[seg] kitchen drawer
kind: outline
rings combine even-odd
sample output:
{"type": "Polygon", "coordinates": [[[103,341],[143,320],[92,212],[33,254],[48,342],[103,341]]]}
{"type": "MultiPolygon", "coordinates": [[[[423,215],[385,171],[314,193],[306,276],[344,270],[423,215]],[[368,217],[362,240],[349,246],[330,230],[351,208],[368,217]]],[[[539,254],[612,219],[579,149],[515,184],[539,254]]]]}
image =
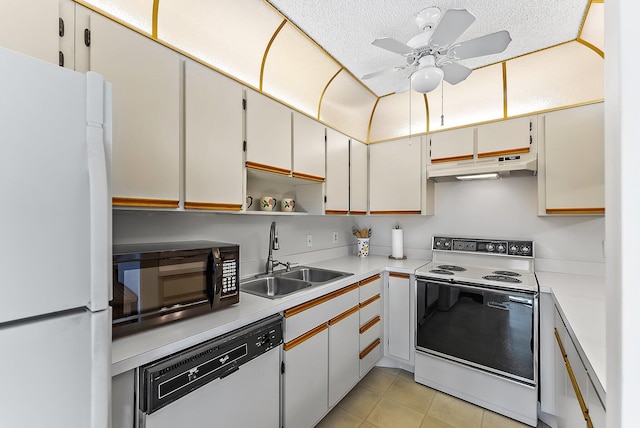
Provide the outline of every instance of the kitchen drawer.
{"type": "Polygon", "coordinates": [[[382,282],[381,275],[378,274],[369,278],[360,281],[360,303],[364,302],[376,295],[381,293],[382,286],[382,282]]]}
{"type": "Polygon", "coordinates": [[[377,339],[381,339],[382,327],[381,318],[378,316],[368,322],[360,328],[360,352],[364,351],[369,345],[377,339]]]}
{"type": "Polygon", "coordinates": [[[360,304],[360,326],[362,326],[375,317],[381,315],[381,296],[382,295],[378,294],[370,299],[360,304]]]}
{"type": "Polygon", "coordinates": [[[285,317],[285,336],[284,341],[288,342],[339,315],[353,307],[358,305],[358,283],[355,283],[334,292],[286,310],[284,313],[285,317]]]}
{"type": "Polygon", "coordinates": [[[380,339],[375,339],[377,340],[373,342],[363,350],[360,354],[360,377],[362,377],[368,373],[369,371],[376,363],[381,357],[382,353],[382,348],[380,339]]]}

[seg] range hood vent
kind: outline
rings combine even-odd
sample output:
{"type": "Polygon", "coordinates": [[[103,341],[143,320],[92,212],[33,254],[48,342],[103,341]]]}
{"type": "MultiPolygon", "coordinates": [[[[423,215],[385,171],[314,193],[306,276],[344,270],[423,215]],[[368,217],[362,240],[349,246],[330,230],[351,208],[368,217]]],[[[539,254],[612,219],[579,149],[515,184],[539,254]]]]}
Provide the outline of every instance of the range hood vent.
{"type": "Polygon", "coordinates": [[[520,176],[529,176],[536,175],[537,171],[537,153],[530,153],[483,158],[477,158],[455,162],[446,162],[427,165],[427,178],[435,182],[456,181],[461,177],[496,173],[499,177],[520,176]]]}

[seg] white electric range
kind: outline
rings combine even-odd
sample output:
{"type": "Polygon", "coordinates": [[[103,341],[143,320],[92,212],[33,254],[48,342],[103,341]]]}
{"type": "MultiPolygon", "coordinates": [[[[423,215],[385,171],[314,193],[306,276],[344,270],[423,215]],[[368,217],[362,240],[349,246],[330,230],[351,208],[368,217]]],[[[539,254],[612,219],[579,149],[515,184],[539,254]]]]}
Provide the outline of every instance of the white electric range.
{"type": "Polygon", "coordinates": [[[431,262],[416,269],[416,335],[415,380],[421,383],[533,426],[537,426],[538,342],[538,285],[534,272],[534,242],[529,240],[494,239],[434,236],[432,240],[433,257],[431,262]]]}

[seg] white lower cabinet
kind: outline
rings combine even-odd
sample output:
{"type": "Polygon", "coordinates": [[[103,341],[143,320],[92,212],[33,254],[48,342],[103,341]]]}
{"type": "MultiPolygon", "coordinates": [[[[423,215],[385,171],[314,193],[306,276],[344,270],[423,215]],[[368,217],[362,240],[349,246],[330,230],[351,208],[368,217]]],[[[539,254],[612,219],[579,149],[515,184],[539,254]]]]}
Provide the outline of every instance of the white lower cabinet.
{"type": "Polygon", "coordinates": [[[284,360],[285,370],[283,384],[283,416],[284,426],[293,428],[300,427],[312,427],[319,422],[328,411],[328,398],[327,394],[329,377],[328,370],[328,324],[325,323],[316,331],[297,344],[285,344],[284,360]]]}
{"type": "Polygon", "coordinates": [[[359,373],[361,378],[367,374],[375,364],[382,356],[382,342],[383,332],[381,296],[382,296],[382,279],[381,275],[376,275],[360,281],[359,294],[359,305],[360,309],[359,314],[359,337],[360,352],[359,355],[359,373]]]}
{"type": "Polygon", "coordinates": [[[556,346],[554,350],[555,390],[555,410],[558,428],[594,427],[599,428],[605,427],[605,410],[586,369],[570,336],[558,312],[556,312],[554,333],[556,338],[556,346]]]}
{"type": "Polygon", "coordinates": [[[388,279],[387,301],[388,331],[388,345],[387,352],[389,356],[406,361],[411,361],[411,343],[413,327],[411,321],[411,298],[410,275],[390,272],[388,279]]]}
{"type": "Polygon", "coordinates": [[[358,360],[359,292],[359,284],[355,283],[285,311],[285,340],[283,358],[284,365],[283,382],[283,419],[285,427],[313,427],[327,414],[331,406],[335,405],[359,380],[358,360]]]}
{"type": "Polygon", "coordinates": [[[329,375],[328,404],[331,408],[340,401],[351,389],[359,380],[359,319],[358,304],[351,309],[340,316],[334,319],[329,322],[329,375]]]}

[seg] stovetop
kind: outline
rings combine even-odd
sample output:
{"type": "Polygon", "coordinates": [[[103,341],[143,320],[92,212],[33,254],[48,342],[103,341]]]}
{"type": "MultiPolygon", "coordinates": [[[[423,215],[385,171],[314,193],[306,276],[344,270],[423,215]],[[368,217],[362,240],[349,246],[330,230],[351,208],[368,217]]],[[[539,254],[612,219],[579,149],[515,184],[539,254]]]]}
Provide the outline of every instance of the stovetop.
{"type": "Polygon", "coordinates": [[[522,240],[463,238],[434,236],[432,243],[433,257],[432,261],[416,269],[415,274],[418,278],[429,278],[443,280],[450,282],[462,282],[499,288],[513,289],[534,292],[538,292],[538,285],[534,272],[534,241],[522,240]]]}

